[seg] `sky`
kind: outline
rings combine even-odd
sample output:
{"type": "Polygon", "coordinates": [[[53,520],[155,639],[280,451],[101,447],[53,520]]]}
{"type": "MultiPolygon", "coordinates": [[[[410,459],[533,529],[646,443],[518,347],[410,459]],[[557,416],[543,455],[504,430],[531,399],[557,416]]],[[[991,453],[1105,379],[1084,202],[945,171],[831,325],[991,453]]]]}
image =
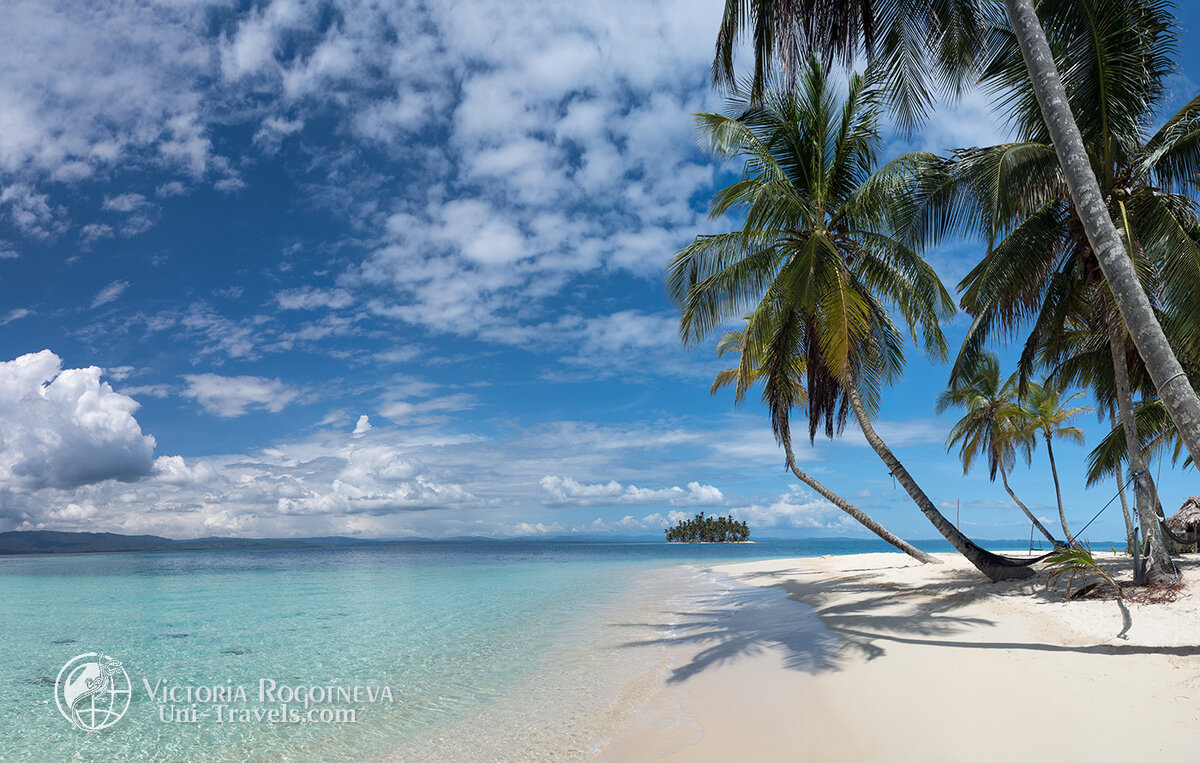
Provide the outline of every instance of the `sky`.
{"type": "MultiPolygon", "coordinates": [[[[787,474],[761,405],[707,392],[720,363],[710,343],[681,347],[677,312],[663,290],[663,267],[693,236],[730,226],[707,218],[708,199],[733,174],[696,148],[690,114],[722,108],[707,79],[721,0],[575,3],[443,0],[432,4],[305,0],[85,3],[9,0],[0,7],[0,467],[0,528],[152,533],[169,536],[556,537],[655,536],[684,513],[734,513],[759,537],[864,536],[865,531],[787,474]]],[[[912,349],[905,378],[884,393],[878,429],[934,500],[974,538],[1025,538],[1029,523],[983,472],[966,475],[943,442],[956,417],[932,409],[949,371],[912,349]]],[[[839,440],[796,444],[802,467],[905,538],[933,538],[935,534],[852,425],[839,440]]],[[[983,94],[969,93],[958,104],[942,105],[917,137],[886,132],[885,154],[991,144],[1005,139],[1004,123],[983,94]]],[[[1114,495],[1116,483],[1083,489],[1084,457],[1103,431],[1091,414],[1081,417],[1089,445],[1055,444],[1069,521],[1077,529],[1114,495]]],[[[1010,478],[1022,500],[1057,527],[1057,511],[1044,449],[1010,478]]],[[[979,244],[963,241],[929,252],[930,261],[951,288],[981,255],[979,244]]],[[[1195,472],[1176,469],[1163,463],[1160,489],[1168,513],[1197,488],[1195,472]]],[[[1185,55],[1171,88],[1179,104],[1196,91],[1200,65],[1185,55]]],[[[1124,537],[1116,503],[1088,530],[1094,540],[1124,537]]],[[[1200,11],[1183,11],[1183,51],[1195,49],[1200,11]]],[[[961,314],[945,329],[954,347],[968,324],[961,314]]]]}

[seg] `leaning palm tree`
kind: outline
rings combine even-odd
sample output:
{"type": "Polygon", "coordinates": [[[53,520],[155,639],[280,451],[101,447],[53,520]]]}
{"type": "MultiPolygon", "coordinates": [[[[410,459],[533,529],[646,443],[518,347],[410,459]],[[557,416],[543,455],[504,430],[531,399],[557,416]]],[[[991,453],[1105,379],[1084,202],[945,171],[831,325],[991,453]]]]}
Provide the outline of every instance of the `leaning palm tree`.
{"type": "MultiPolygon", "coordinates": [[[[945,358],[946,344],[939,323],[953,313],[953,302],[930,266],[915,251],[919,201],[908,190],[914,176],[939,160],[926,153],[907,154],[877,170],[879,91],[876,81],[852,75],[845,100],[836,99],[824,67],[811,60],[794,88],[773,88],[756,104],[747,90],[733,93],[731,115],[699,114],[699,136],[715,155],[744,160],[742,179],[716,193],[711,210],[713,218],[733,213],[745,216],[740,230],[700,237],[676,254],[668,269],[668,289],[681,310],[681,337],[694,344],[748,311],[745,344],[756,346],[784,330],[804,363],[810,440],[822,426],[828,437],[841,430],[851,410],[866,439],[935,528],[984,573],[995,580],[1033,575],[1028,566],[990,553],[967,538],[944,517],[873,428],[881,388],[902,372],[904,336],[889,308],[905,323],[909,334],[934,358],[945,358]]],[[[772,417],[777,426],[787,418],[772,417]]]]}
{"type": "Polygon", "coordinates": [[[946,441],[947,451],[959,444],[959,453],[965,476],[981,455],[986,457],[990,480],[994,482],[998,472],[1006,492],[1039,532],[1056,547],[1061,545],[1019,498],[1008,483],[1007,474],[1014,466],[1018,450],[1022,451],[1028,463],[1031,455],[1030,411],[1019,402],[1015,374],[1002,382],[999,361],[994,353],[988,352],[980,356],[976,367],[964,380],[940,393],[936,405],[937,412],[942,413],[951,408],[962,408],[966,413],[953,427],[946,441]]]}
{"type": "Polygon", "coordinates": [[[763,342],[747,344],[747,330],[727,332],[719,339],[717,345],[718,358],[733,352],[738,358],[738,365],[718,373],[710,389],[712,394],[732,385],[735,395],[735,405],[741,405],[751,387],[761,386],[763,401],[771,415],[773,429],[785,452],[787,465],[798,479],[880,538],[922,563],[940,563],[939,559],[918,549],[889,531],[867,514],[799,468],[793,451],[788,420],[792,410],[805,407],[807,400],[803,379],[806,371],[802,349],[794,343],[799,336],[785,320],[773,326],[774,330],[763,342]]]}
{"type": "MultiPolygon", "coordinates": [[[[1024,62],[1011,39],[1007,49],[999,46],[984,75],[1016,96],[1010,106],[1020,142],[956,152],[951,172],[971,211],[956,209],[950,218],[970,221],[988,244],[988,254],[961,283],[963,308],[974,316],[951,377],[967,369],[992,336],[1029,330],[1019,369],[1025,379],[1037,363],[1053,368],[1066,362],[1084,343],[1094,362],[1107,362],[1109,371],[1075,381],[1111,390],[1126,431],[1130,467],[1144,478],[1134,483],[1143,534],[1151,543],[1150,581],[1169,580],[1175,571],[1155,522],[1157,499],[1137,441],[1131,396],[1142,370],[1154,381],[1149,362],[1141,363],[1117,307],[1119,286],[1103,278],[1102,256],[1086,233],[1085,219],[1091,212],[1080,213],[1035,100],[1016,89],[1026,75],[1024,62]]],[[[1165,95],[1164,75],[1169,71],[1175,31],[1160,7],[1146,7],[1140,2],[1104,6],[1107,16],[1081,18],[1054,41],[1071,65],[1063,70],[1095,165],[1100,170],[1110,214],[1119,220],[1128,246],[1124,256],[1140,279],[1139,293],[1153,295],[1174,343],[1191,353],[1200,334],[1200,251],[1193,234],[1197,224],[1194,205],[1180,187],[1200,163],[1200,134],[1194,129],[1200,101],[1193,101],[1151,136],[1149,125],[1165,95]]]]}
{"type": "MultiPolygon", "coordinates": [[[[751,30],[755,62],[752,93],[759,95],[775,70],[790,76],[813,54],[850,63],[861,50],[869,60],[879,58],[889,73],[892,98],[902,125],[912,126],[927,113],[934,89],[953,94],[987,66],[988,51],[1010,61],[1017,54],[1023,67],[1004,97],[1006,112],[1038,117],[1066,195],[1079,211],[1080,233],[1095,253],[1095,263],[1110,286],[1113,300],[1169,414],[1192,456],[1200,459],[1200,403],[1139,281],[1101,186],[1112,162],[1101,162],[1098,180],[1094,153],[1089,155],[1090,130],[1076,122],[1106,110],[1108,97],[1137,88],[1148,74],[1139,70],[1138,38],[1170,32],[1170,4],[1161,0],[1040,0],[1004,0],[1004,13],[995,2],[956,0],[932,3],[927,0],[726,0],[713,66],[714,82],[734,84],[733,53],[747,27],[751,30]],[[1122,65],[1103,69],[1092,87],[1065,86],[1060,70],[1069,76],[1089,67],[1088,54],[1123,34],[1131,44],[1117,49],[1122,65]]],[[[1200,133],[1200,103],[1190,103],[1187,117],[1173,122],[1163,140],[1195,144],[1200,133]]],[[[1194,183],[1200,175],[1200,160],[1180,157],[1161,163],[1175,184],[1194,183]]]]}
{"type": "Polygon", "coordinates": [[[1074,545],[1075,539],[1068,527],[1063,504],[1062,493],[1053,451],[1053,439],[1067,439],[1082,445],[1084,441],[1083,430],[1069,423],[1077,416],[1093,409],[1089,406],[1067,407],[1071,401],[1083,395],[1082,391],[1063,399],[1060,391],[1050,384],[1029,382],[1024,406],[1028,412],[1025,424],[1028,433],[1040,435],[1045,443],[1055,489],[1061,525],[1068,543],[1074,545]]]}

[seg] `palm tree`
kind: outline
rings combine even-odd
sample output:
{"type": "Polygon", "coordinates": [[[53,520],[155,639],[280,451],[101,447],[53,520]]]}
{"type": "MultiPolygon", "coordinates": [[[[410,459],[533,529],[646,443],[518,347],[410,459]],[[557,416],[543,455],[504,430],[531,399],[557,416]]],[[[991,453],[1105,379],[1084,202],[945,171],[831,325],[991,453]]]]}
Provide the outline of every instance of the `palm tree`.
{"type": "MultiPolygon", "coordinates": [[[[901,125],[912,126],[925,114],[931,100],[930,83],[952,94],[981,69],[985,40],[1019,52],[1024,65],[1013,92],[1026,106],[1031,100],[1047,134],[1047,146],[1062,169],[1060,176],[1099,268],[1111,288],[1113,300],[1169,414],[1192,456],[1200,458],[1200,402],[1158,321],[1108,209],[1084,135],[1076,119],[1094,119],[1114,94],[1135,89],[1147,76],[1134,46],[1116,50],[1121,65],[1103,68],[1093,88],[1065,87],[1060,71],[1078,75],[1080,59],[1117,36],[1156,36],[1170,26],[1168,4],[1160,0],[1040,0],[1035,11],[1033,0],[1004,0],[1007,25],[991,4],[962,0],[935,3],[919,0],[726,0],[713,66],[714,81],[733,85],[733,52],[743,31],[751,27],[755,61],[752,93],[758,96],[774,70],[791,74],[812,54],[849,62],[859,50],[884,62],[901,125]],[[1053,51],[1049,39],[1060,43],[1053,51]]],[[[1192,101],[1188,117],[1169,126],[1176,144],[1197,144],[1199,103],[1192,101]]],[[[1194,182],[1200,174],[1200,162],[1193,156],[1166,162],[1176,183],[1194,182]]],[[[1103,177],[1112,162],[1099,162],[1103,177]]],[[[1031,117],[1027,108],[1017,112],[1031,117]]]]}
{"type": "MultiPolygon", "coordinates": [[[[1014,94],[1011,109],[1020,142],[956,152],[951,172],[972,211],[975,228],[989,243],[988,254],[962,282],[964,308],[974,317],[951,378],[967,370],[992,335],[1030,328],[1019,367],[1024,380],[1036,365],[1092,364],[1080,382],[1096,391],[1110,390],[1125,426],[1128,421],[1127,444],[1131,469],[1146,477],[1135,483],[1144,536],[1152,542],[1150,579],[1160,581],[1175,573],[1154,520],[1157,501],[1134,431],[1132,391],[1140,382],[1130,374],[1154,375],[1128,342],[1111,283],[1102,277],[1103,265],[1075,203],[1035,100],[1016,88],[1025,78],[1025,64],[1013,40],[998,46],[983,75],[996,86],[1014,94]],[[1107,365],[1107,372],[1096,371],[1096,364],[1107,365]]],[[[1138,292],[1154,294],[1172,338],[1183,347],[1198,347],[1200,308],[1200,249],[1195,240],[1196,217],[1193,203],[1179,191],[1200,164],[1200,145],[1193,125],[1200,102],[1194,100],[1150,138],[1147,127],[1164,96],[1163,75],[1169,71],[1175,36],[1168,15],[1133,2],[1141,16],[1122,5],[1105,8],[1111,14],[1103,18],[1074,18],[1071,30],[1055,40],[1067,52],[1067,82],[1114,217],[1120,219],[1129,247],[1124,255],[1142,281],[1138,292]]],[[[955,208],[949,217],[964,220],[968,213],[955,208]]]]}
{"type": "MultiPolygon", "coordinates": [[[[1134,556],[1135,570],[1140,570],[1140,545],[1137,538],[1140,519],[1133,515],[1125,495],[1124,465],[1127,459],[1128,446],[1123,429],[1118,422],[1115,403],[1106,405],[1111,431],[1088,455],[1087,485],[1090,487],[1106,477],[1113,477],[1117,483],[1123,518],[1126,528],[1127,547],[1126,552],[1134,556]]],[[[1143,430],[1141,411],[1135,411],[1139,433],[1143,430]]],[[[1161,408],[1161,404],[1155,401],[1161,413],[1162,418],[1166,419],[1165,412],[1161,408]]],[[[1143,440],[1142,451],[1149,458],[1149,450],[1145,445],[1143,440]]],[[[1140,582],[1140,576],[1136,582],[1140,582]]]]}
{"type": "Polygon", "coordinates": [[[1018,401],[1016,374],[1002,382],[999,361],[994,353],[988,352],[981,355],[973,372],[958,384],[952,385],[939,395],[936,405],[938,414],[955,407],[967,412],[954,426],[946,440],[947,451],[958,444],[965,476],[980,455],[986,456],[990,480],[994,482],[998,472],[1006,492],[1041,534],[1056,547],[1061,545],[1017,496],[1009,484],[1006,475],[1013,468],[1018,446],[1029,462],[1032,438],[1029,434],[1030,411],[1018,401]]]}
{"type": "Polygon", "coordinates": [[[1061,392],[1048,383],[1037,383],[1029,382],[1025,408],[1028,412],[1025,429],[1031,434],[1040,434],[1045,443],[1056,493],[1061,525],[1068,543],[1072,545],[1076,543],[1066,521],[1061,490],[1052,444],[1054,439],[1067,439],[1082,445],[1084,441],[1083,431],[1079,427],[1070,425],[1070,421],[1082,413],[1093,409],[1089,406],[1067,407],[1071,401],[1083,395],[1081,391],[1063,399],[1061,392]]]}
{"type": "Polygon", "coordinates": [[[986,19],[976,0],[952,0],[935,3],[919,0],[726,0],[712,67],[713,83],[732,88],[736,84],[732,56],[742,34],[749,28],[754,52],[754,67],[749,91],[755,100],[761,98],[769,81],[779,72],[790,80],[814,55],[825,61],[838,60],[849,67],[860,50],[879,62],[886,80],[886,95],[902,125],[909,129],[922,122],[930,109],[935,92],[954,97],[976,65],[978,47],[984,38],[986,19]]]}
{"type": "Polygon", "coordinates": [[[718,358],[732,352],[738,356],[738,365],[718,373],[710,389],[712,394],[732,385],[735,393],[735,405],[741,405],[748,389],[761,384],[763,402],[771,413],[774,432],[785,450],[787,466],[799,480],[882,539],[922,563],[941,563],[938,559],[918,549],[889,531],[871,517],[798,467],[792,447],[788,418],[792,409],[805,407],[807,397],[803,384],[805,369],[804,358],[797,346],[788,346],[789,337],[786,331],[774,333],[764,345],[746,345],[746,330],[726,332],[717,343],[718,358]]]}
{"type": "MultiPolygon", "coordinates": [[[[913,249],[919,201],[908,191],[914,176],[939,160],[926,153],[907,154],[877,170],[879,86],[862,75],[852,75],[844,102],[834,96],[823,65],[811,60],[794,88],[773,88],[756,104],[747,90],[733,93],[733,115],[703,114],[698,117],[700,135],[714,155],[744,160],[742,178],[714,195],[711,216],[739,213],[746,219],[740,230],[699,237],[675,256],[668,269],[668,289],[681,310],[681,336],[688,344],[697,342],[749,310],[745,345],[798,348],[794,356],[778,353],[788,363],[804,362],[810,441],[822,425],[828,437],[844,426],[849,407],[869,443],[938,531],[992,580],[1032,576],[1030,568],[986,551],[968,539],[943,516],[875,431],[870,419],[878,409],[880,389],[902,372],[904,336],[888,309],[892,308],[932,358],[945,358],[946,344],[939,322],[953,313],[953,302],[930,266],[913,249]]],[[[786,441],[787,417],[771,413],[780,442],[786,441]]]]}

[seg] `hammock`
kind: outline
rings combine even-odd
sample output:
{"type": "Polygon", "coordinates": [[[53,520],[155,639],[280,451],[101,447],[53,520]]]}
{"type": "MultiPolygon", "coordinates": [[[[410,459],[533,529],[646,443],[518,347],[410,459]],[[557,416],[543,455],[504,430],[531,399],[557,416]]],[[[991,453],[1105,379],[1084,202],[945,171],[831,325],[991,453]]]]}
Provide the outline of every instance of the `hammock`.
{"type": "Polygon", "coordinates": [[[1190,535],[1186,534],[1180,535],[1175,533],[1167,524],[1165,520],[1159,519],[1159,523],[1162,531],[1169,539],[1181,545],[1192,546],[1198,541],[1194,531],[1190,535]]]}
{"type": "Polygon", "coordinates": [[[1016,559],[993,553],[991,554],[1001,561],[1000,562],[1003,566],[1020,567],[1030,566],[1044,560],[1057,551],[1057,547],[1055,550],[1034,558],[1026,559],[1016,559]]]}

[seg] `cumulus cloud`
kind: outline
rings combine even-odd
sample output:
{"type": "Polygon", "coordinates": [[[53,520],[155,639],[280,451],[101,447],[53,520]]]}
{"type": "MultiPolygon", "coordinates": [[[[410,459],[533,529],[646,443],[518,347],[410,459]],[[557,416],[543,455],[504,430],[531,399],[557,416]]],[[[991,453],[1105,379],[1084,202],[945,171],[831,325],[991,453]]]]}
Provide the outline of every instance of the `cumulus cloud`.
{"type": "Polygon", "coordinates": [[[711,485],[703,485],[695,481],[687,483],[686,487],[672,486],[661,488],[642,488],[635,485],[623,485],[616,481],[601,483],[586,484],[569,477],[546,475],[540,482],[541,487],[551,496],[545,501],[548,505],[561,506],[573,506],[664,503],[673,506],[711,506],[723,504],[724,496],[719,489],[711,485]]]}
{"type": "Polygon", "coordinates": [[[63,370],[60,358],[48,350],[0,363],[0,490],[52,488],[69,488],[110,479],[133,480],[151,473],[155,438],[143,434],[134,414],[139,406],[133,399],[113,391],[109,384],[101,381],[102,369],[95,367],[63,370]]]}
{"type": "Polygon", "coordinates": [[[252,410],[265,410],[272,413],[278,413],[300,396],[300,391],[277,379],[249,376],[226,377],[210,373],[184,376],[187,387],[182,391],[183,396],[196,400],[205,411],[226,419],[241,416],[252,410]]]}
{"type": "Polygon", "coordinates": [[[789,492],[781,495],[768,505],[757,504],[735,507],[730,511],[736,518],[746,521],[752,526],[804,529],[843,532],[859,532],[862,528],[850,517],[820,497],[793,487],[789,492]]]}
{"type": "Polygon", "coordinates": [[[373,428],[369,421],[369,417],[365,414],[358,417],[358,419],[352,433],[355,435],[361,435],[365,434],[373,428]]]}
{"type": "Polygon", "coordinates": [[[182,538],[209,535],[414,535],[406,526],[406,515],[440,512],[444,518],[485,504],[466,488],[420,461],[412,444],[395,440],[361,440],[348,435],[343,439],[306,440],[252,453],[198,458],[163,456],[143,466],[148,478],[138,483],[136,491],[110,482],[66,491],[45,490],[17,497],[0,509],[0,528],[101,529],[128,533],[153,532],[182,538]]]}
{"type": "MultiPolygon", "coordinates": [[[[480,435],[470,418],[423,425],[357,422],[345,410],[326,418],[305,436],[288,438],[261,449],[201,457],[166,455],[153,459],[149,437],[134,473],[145,478],[132,484],[110,480],[75,487],[78,476],[26,477],[0,501],[0,529],[60,529],[162,534],[178,538],[211,535],[266,536],[360,535],[374,537],[421,537],[622,534],[659,534],[664,526],[703,508],[748,520],[754,528],[810,529],[824,533],[857,533],[861,531],[839,511],[799,488],[782,490],[790,481],[775,462],[728,454],[716,446],[747,428],[762,429],[758,419],[690,427],[667,421],[628,424],[558,421],[504,428],[502,437],[480,435]],[[691,479],[694,473],[717,475],[738,485],[767,484],[766,495],[731,495],[711,482],[691,479]]],[[[13,463],[38,449],[18,443],[3,449],[13,463]]],[[[66,448],[80,448],[88,439],[75,433],[56,441],[66,448]]],[[[48,419],[27,406],[27,412],[6,417],[13,422],[48,419]]],[[[111,457],[119,448],[106,444],[82,461],[111,457]]],[[[113,402],[134,406],[127,397],[117,395],[113,402]]],[[[124,440],[137,440],[135,426],[124,440]]]]}
{"type": "Polygon", "coordinates": [[[153,479],[159,483],[178,486],[193,486],[208,483],[217,478],[217,473],[211,464],[205,462],[189,465],[184,458],[177,456],[164,456],[156,459],[153,466],[153,479]]]}

